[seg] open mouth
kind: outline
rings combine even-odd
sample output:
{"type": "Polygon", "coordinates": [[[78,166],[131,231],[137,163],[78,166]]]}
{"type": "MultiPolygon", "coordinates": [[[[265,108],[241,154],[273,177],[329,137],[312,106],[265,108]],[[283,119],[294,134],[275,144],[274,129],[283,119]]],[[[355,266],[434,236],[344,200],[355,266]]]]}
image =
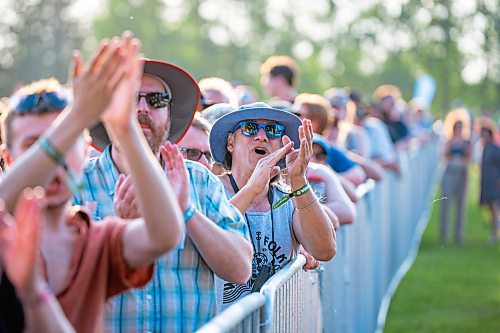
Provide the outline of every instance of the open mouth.
{"type": "Polygon", "coordinates": [[[256,154],[261,155],[266,155],[267,153],[265,149],[259,148],[255,148],[254,150],[256,154]]]}

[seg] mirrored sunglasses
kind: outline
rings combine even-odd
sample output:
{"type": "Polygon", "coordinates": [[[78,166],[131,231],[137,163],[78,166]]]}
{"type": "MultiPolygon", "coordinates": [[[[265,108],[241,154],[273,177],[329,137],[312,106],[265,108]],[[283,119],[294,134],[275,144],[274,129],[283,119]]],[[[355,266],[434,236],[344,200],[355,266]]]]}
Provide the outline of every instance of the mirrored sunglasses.
{"type": "Polygon", "coordinates": [[[243,135],[248,136],[255,136],[259,133],[260,129],[264,129],[266,136],[270,139],[275,139],[279,138],[283,136],[285,127],[282,125],[275,123],[259,123],[252,121],[241,121],[233,128],[232,133],[234,133],[240,128],[243,135]]]}
{"type": "Polygon", "coordinates": [[[18,95],[14,94],[10,99],[10,106],[13,113],[40,113],[55,110],[62,109],[72,102],[72,96],[71,92],[65,89],[62,89],[57,91],[23,95],[18,95]]]}
{"type": "Polygon", "coordinates": [[[149,106],[155,108],[161,108],[169,106],[172,100],[172,98],[170,94],[166,92],[150,92],[148,93],[138,93],[137,96],[137,102],[138,104],[140,100],[143,96],[144,97],[148,105],[149,106]]]}

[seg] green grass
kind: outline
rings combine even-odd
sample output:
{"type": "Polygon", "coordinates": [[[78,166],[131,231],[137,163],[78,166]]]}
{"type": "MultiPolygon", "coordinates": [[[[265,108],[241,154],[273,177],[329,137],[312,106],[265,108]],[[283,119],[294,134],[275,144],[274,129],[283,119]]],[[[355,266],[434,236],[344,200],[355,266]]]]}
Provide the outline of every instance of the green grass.
{"type": "Polygon", "coordinates": [[[424,234],[417,259],[412,267],[401,283],[391,303],[384,332],[411,332],[496,333],[500,333],[500,245],[492,246],[487,243],[490,236],[489,218],[485,209],[478,206],[478,171],[476,167],[470,169],[469,202],[464,245],[455,245],[452,240],[446,245],[442,245],[439,240],[439,201],[434,202],[431,219],[424,234]]]}

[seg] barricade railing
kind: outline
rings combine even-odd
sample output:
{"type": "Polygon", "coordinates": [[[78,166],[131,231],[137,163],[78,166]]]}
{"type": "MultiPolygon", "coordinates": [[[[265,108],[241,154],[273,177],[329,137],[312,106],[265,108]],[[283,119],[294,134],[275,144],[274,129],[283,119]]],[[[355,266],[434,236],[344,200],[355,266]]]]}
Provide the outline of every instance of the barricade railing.
{"type": "MultiPolygon", "coordinates": [[[[402,177],[387,171],[383,180],[376,183],[370,181],[357,188],[357,193],[360,197],[356,205],[357,214],[355,224],[342,226],[337,232],[337,254],[333,261],[321,264],[321,269],[303,273],[302,267],[306,258],[300,255],[272,277],[263,287],[261,292],[265,298],[264,315],[260,317],[259,329],[265,328],[265,332],[330,332],[341,333],[382,332],[386,315],[392,295],[402,277],[410,267],[416,255],[421,236],[426,225],[431,206],[439,160],[438,141],[435,139],[415,149],[410,149],[399,156],[402,177]]],[[[227,317],[235,316],[227,309],[208,324],[213,329],[209,332],[231,332],[219,323],[228,321],[227,317]]],[[[246,306],[246,297],[234,304],[246,306]]],[[[239,332],[251,332],[243,330],[239,332]]]]}
{"type": "Polygon", "coordinates": [[[320,328],[319,326],[321,321],[318,272],[314,271],[304,272],[302,268],[306,262],[306,258],[302,255],[299,255],[285,267],[274,275],[271,279],[265,283],[260,292],[266,297],[266,327],[268,332],[319,332],[320,328]]]}
{"type": "Polygon", "coordinates": [[[200,333],[224,333],[228,332],[241,333],[256,333],[265,332],[264,328],[265,318],[265,307],[266,299],[261,293],[255,292],[244,297],[233,304],[223,311],[217,316],[197,331],[200,333]]]}

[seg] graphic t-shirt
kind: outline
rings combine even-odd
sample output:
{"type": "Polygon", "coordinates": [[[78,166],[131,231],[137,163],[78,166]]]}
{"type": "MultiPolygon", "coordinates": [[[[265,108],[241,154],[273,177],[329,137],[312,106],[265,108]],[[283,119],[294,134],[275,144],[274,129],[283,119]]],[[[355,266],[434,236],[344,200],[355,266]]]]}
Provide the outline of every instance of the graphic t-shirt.
{"type": "MultiPolygon", "coordinates": [[[[298,249],[298,243],[293,233],[292,221],[294,206],[290,199],[282,206],[276,209],[265,212],[257,212],[247,211],[245,215],[247,220],[254,250],[254,254],[252,262],[252,275],[246,284],[241,285],[230,283],[216,276],[217,296],[217,305],[218,311],[222,311],[234,302],[253,291],[255,282],[260,279],[259,274],[266,275],[266,272],[276,272],[286,265],[290,260],[296,256],[298,249]]],[[[277,202],[284,194],[275,188],[273,202],[277,202]]],[[[226,193],[229,199],[233,195],[226,190],[226,193]]]]}

